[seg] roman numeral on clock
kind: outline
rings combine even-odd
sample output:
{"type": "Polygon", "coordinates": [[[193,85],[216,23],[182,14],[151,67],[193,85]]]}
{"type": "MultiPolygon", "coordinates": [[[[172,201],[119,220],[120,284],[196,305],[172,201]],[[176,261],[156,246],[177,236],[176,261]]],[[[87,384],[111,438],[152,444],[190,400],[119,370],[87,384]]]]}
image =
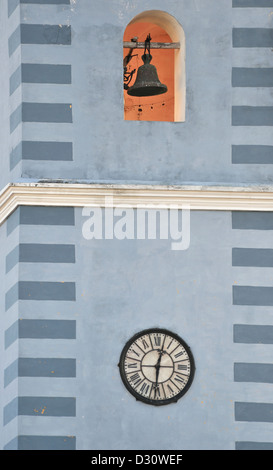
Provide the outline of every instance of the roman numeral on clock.
{"type": "Polygon", "coordinates": [[[177,375],[174,377],[174,381],[175,380],[178,382],[183,384],[184,385],[186,383],[185,379],[184,379],[181,377],[177,375]]]}
{"type": "Polygon", "coordinates": [[[144,340],[143,338],[142,343],[144,350],[148,348],[149,348],[149,346],[145,339],[144,340]]]}
{"type": "Polygon", "coordinates": [[[140,390],[141,393],[148,394],[148,393],[150,386],[151,385],[149,385],[145,382],[144,382],[141,387],[140,390]]]}
{"type": "Polygon", "coordinates": [[[133,382],[134,387],[135,386],[139,384],[142,380],[138,372],[136,373],[129,378],[130,381],[133,382]]]}
{"type": "Polygon", "coordinates": [[[183,355],[183,351],[178,352],[177,355],[176,353],[174,357],[177,358],[183,355]]]}
{"type": "Polygon", "coordinates": [[[187,370],[188,368],[188,366],[183,364],[178,364],[178,366],[177,366],[179,370],[187,370]]]}
{"type": "Polygon", "coordinates": [[[128,363],[127,366],[129,368],[137,368],[137,363],[136,362],[134,363],[128,363]]]}
{"type": "Polygon", "coordinates": [[[160,346],[161,344],[161,336],[154,336],[154,340],[155,346],[160,346]]]}

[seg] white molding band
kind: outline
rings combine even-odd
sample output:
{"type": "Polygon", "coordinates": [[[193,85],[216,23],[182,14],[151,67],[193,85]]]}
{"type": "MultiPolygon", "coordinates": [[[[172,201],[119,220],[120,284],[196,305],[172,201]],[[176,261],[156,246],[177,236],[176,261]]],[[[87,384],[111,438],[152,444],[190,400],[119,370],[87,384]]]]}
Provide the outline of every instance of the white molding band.
{"type": "Polygon", "coordinates": [[[12,183],[6,186],[0,194],[0,225],[18,206],[25,205],[37,206],[92,207],[121,207],[166,209],[174,207],[179,208],[187,207],[191,210],[224,211],[273,211],[273,186],[247,186],[243,187],[227,186],[194,185],[176,186],[107,184],[50,182],[41,182],[27,183],[12,183]]]}

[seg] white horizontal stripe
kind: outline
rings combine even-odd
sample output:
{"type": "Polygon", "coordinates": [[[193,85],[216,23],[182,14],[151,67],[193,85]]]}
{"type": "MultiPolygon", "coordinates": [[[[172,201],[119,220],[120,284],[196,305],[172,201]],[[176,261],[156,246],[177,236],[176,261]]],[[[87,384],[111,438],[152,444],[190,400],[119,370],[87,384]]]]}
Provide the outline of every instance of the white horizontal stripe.
{"type": "Polygon", "coordinates": [[[186,208],[193,210],[219,210],[230,211],[234,210],[249,211],[273,211],[273,186],[215,186],[209,185],[167,186],[92,184],[52,183],[40,182],[38,183],[17,183],[7,185],[0,194],[0,223],[4,222],[9,215],[20,205],[74,207],[124,207],[157,209],[186,208]]]}

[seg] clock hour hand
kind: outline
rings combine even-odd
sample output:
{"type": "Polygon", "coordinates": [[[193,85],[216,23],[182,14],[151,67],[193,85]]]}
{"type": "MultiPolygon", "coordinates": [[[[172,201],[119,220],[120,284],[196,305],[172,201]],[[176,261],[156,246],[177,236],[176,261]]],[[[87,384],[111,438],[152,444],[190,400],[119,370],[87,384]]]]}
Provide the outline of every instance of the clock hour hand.
{"type": "Polygon", "coordinates": [[[156,377],[154,385],[154,398],[156,398],[156,396],[158,388],[158,384],[159,368],[161,367],[156,366],[156,377]]]}

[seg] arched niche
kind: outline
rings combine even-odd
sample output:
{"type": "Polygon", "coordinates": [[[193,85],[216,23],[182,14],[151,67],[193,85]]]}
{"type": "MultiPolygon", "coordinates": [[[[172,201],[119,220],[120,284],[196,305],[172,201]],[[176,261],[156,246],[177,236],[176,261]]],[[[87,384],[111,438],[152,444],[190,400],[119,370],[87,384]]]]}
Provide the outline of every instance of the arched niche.
{"type": "MultiPolygon", "coordinates": [[[[123,41],[130,41],[134,37],[138,37],[138,42],[144,42],[146,38],[147,34],[151,33],[152,42],[167,42],[180,43],[180,47],[176,49],[151,49],[151,53],[153,58],[151,63],[156,66],[158,72],[159,80],[168,86],[168,92],[162,95],[141,98],[129,97],[126,91],[124,91],[124,120],[141,120],[181,122],[185,121],[186,83],[185,56],[185,36],[183,28],[177,20],[170,14],[159,10],[149,10],[141,13],[134,17],[128,24],[124,32],[123,41]]],[[[143,53],[143,49],[133,49],[133,56],[128,67],[137,69],[142,63],[141,57],[143,53]]],[[[135,73],[130,86],[134,83],[137,73],[135,73]]],[[[124,48],[124,58],[128,53],[128,49],[124,48]]]]}

